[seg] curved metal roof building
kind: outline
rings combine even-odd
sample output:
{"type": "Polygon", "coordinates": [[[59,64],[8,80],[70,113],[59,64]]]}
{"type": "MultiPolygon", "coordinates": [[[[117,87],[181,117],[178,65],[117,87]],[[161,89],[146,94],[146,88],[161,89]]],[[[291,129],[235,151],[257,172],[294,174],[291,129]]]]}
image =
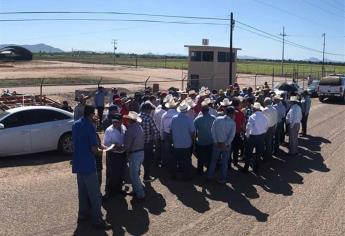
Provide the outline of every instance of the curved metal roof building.
{"type": "Polygon", "coordinates": [[[0,49],[0,61],[21,61],[32,60],[33,56],[31,52],[27,49],[19,46],[7,46],[5,47],[0,49]]]}

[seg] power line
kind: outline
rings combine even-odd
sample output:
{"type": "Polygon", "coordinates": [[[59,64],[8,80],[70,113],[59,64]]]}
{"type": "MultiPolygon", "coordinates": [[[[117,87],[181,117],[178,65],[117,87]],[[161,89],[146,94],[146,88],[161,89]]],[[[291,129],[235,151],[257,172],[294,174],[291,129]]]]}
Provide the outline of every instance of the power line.
{"type": "Polygon", "coordinates": [[[106,21],[127,22],[134,22],[155,23],[162,23],[173,24],[194,25],[211,25],[224,26],[228,26],[228,24],[217,23],[211,22],[196,22],[176,21],[170,21],[154,20],[134,19],[117,19],[87,18],[36,18],[28,18],[24,19],[0,19],[0,22],[25,22],[46,21],[106,21]]]}
{"type": "Polygon", "coordinates": [[[25,11],[21,12],[19,11],[17,12],[0,12],[0,15],[9,15],[30,14],[102,14],[121,15],[142,16],[156,17],[175,18],[193,19],[206,20],[211,20],[228,21],[231,19],[227,18],[210,17],[192,16],[173,15],[155,14],[138,13],[124,12],[104,11],[25,11]]]}
{"type": "MultiPolygon", "coordinates": [[[[274,38],[279,40],[281,42],[283,41],[276,35],[269,33],[265,31],[252,26],[239,21],[236,21],[236,23],[238,23],[242,25],[255,30],[259,32],[267,35],[274,38]]],[[[307,47],[303,45],[298,44],[289,40],[284,40],[286,41],[285,43],[290,45],[293,46],[303,49],[319,53],[324,53],[320,50],[316,49],[308,47],[307,47]]],[[[325,52],[325,54],[336,56],[345,56],[345,54],[339,54],[335,53],[325,52]]]]}
{"type": "Polygon", "coordinates": [[[339,17],[343,19],[345,18],[338,15],[333,12],[319,6],[306,0],[303,1],[306,3],[306,4],[311,6],[317,9],[320,9],[318,10],[325,12],[323,13],[327,13],[333,16],[339,17]]]}

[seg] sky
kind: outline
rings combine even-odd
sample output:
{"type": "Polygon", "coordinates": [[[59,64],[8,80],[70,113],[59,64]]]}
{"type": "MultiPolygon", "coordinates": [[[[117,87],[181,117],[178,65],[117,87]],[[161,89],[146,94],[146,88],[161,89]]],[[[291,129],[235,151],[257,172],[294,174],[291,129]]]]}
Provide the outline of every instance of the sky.
{"type": "MultiPolygon", "coordinates": [[[[261,58],[280,59],[282,54],[282,43],[256,34],[259,32],[245,26],[242,23],[277,36],[282,32],[284,26],[287,40],[309,48],[322,51],[323,43],[322,33],[326,33],[326,52],[342,55],[324,55],[327,59],[345,62],[345,0],[194,0],[87,0],[0,0],[0,12],[37,11],[108,11],[155,14],[228,18],[232,11],[235,21],[233,41],[234,47],[241,48],[239,54],[261,58]]],[[[43,43],[68,51],[75,50],[112,51],[112,40],[117,39],[117,52],[142,54],[151,52],[157,54],[173,53],[187,55],[187,50],[183,45],[201,45],[202,38],[208,38],[211,46],[229,46],[229,21],[202,20],[204,22],[211,22],[223,25],[191,25],[156,23],[109,21],[43,21],[9,22],[1,20],[37,18],[87,18],[178,21],[197,22],[193,19],[177,19],[157,17],[118,15],[68,15],[56,14],[34,15],[10,15],[0,14],[0,40],[0,44],[32,44],[43,43]]],[[[302,60],[313,57],[321,59],[322,53],[294,47],[290,45],[285,45],[285,58],[302,60]]]]}

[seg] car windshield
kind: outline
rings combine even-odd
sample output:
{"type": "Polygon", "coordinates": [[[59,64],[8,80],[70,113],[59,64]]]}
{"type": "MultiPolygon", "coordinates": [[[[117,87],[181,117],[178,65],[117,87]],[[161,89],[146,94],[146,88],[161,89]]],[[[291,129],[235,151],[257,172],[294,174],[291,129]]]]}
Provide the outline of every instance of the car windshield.
{"type": "Polygon", "coordinates": [[[5,111],[4,111],[0,109],[0,120],[4,117],[8,115],[10,113],[5,111]]]}

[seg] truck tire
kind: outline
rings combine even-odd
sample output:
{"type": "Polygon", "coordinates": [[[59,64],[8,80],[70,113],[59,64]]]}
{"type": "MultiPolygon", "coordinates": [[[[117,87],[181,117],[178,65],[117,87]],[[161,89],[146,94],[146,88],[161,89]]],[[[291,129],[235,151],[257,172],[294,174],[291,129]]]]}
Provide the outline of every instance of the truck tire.
{"type": "Polygon", "coordinates": [[[323,103],[324,101],[324,97],[323,96],[319,96],[319,101],[323,103]]]}

